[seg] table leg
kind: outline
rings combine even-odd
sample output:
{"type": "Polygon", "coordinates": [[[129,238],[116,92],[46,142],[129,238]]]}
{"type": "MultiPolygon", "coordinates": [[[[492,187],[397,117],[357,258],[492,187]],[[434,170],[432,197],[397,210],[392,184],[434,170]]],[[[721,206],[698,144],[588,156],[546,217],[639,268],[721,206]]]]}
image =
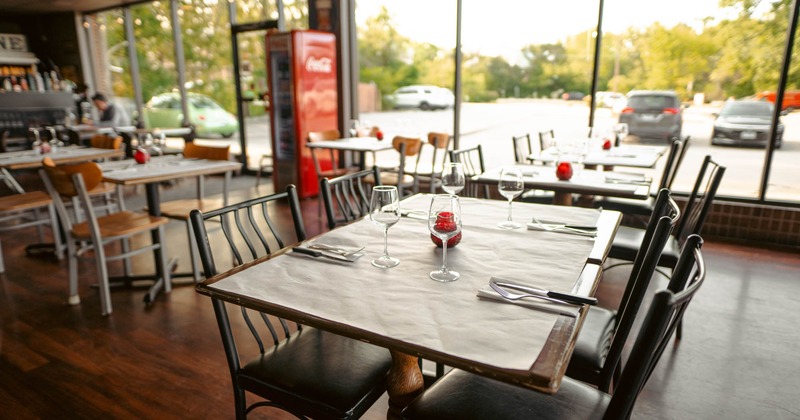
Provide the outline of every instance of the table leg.
{"type": "Polygon", "coordinates": [[[554,192],[554,198],[553,203],[556,205],[572,206],[572,193],[559,191],[554,192]]]}
{"type": "MultiPolygon", "coordinates": [[[[155,282],[144,296],[144,302],[148,304],[152,303],[161,289],[165,287],[164,272],[161,263],[163,249],[160,247],[153,250],[156,274],[155,282]]],[[[146,196],[149,214],[153,216],[161,216],[160,206],[159,187],[158,183],[148,183],[145,185],[146,191],[146,196]]],[[[153,243],[161,243],[161,239],[159,233],[154,230],[150,233],[153,243]]]]}
{"type": "Polygon", "coordinates": [[[388,382],[389,408],[387,414],[387,419],[400,419],[402,410],[415,398],[422,393],[424,386],[423,376],[419,367],[418,358],[401,352],[390,350],[392,358],[392,366],[388,375],[388,382]]]}

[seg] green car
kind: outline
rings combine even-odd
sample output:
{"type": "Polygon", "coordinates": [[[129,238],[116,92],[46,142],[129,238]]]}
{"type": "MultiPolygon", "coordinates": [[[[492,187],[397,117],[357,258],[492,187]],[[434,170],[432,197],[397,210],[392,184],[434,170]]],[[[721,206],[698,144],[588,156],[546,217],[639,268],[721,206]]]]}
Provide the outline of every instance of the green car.
{"type": "MultiPolygon", "coordinates": [[[[230,137],[239,130],[238,122],[235,116],[224,109],[212,99],[204,95],[193,93],[188,93],[188,99],[189,123],[195,127],[196,134],[201,137],[216,134],[226,138],[230,137]]],[[[146,128],[178,128],[182,126],[183,116],[180,103],[180,95],[176,93],[164,93],[152,97],[145,106],[143,112],[143,120],[146,128]]]]}

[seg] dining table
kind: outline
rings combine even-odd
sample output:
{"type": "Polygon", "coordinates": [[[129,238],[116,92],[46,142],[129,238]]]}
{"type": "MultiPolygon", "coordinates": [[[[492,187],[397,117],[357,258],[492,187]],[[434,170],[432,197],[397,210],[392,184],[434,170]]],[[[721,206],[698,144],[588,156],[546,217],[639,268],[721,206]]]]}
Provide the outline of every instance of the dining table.
{"type": "Polygon", "coordinates": [[[621,145],[607,150],[599,149],[592,150],[583,155],[570,152],[566,153],[559,153],[556,149],[552,148],[539,152],[530,154],[526,159],[532,163],[552,164],[558,161],[566,159],[573,163],[577,163],[594,168],[602,166],[604,170],[612,170],[617,166],[637,168],[653,168],[667,150],[667,146],[633,145],[621,145]]]}
{"type": "Polygon", "coordinates": [[[358,154],[358,165],[361,170],[366,169],[366,154],[371,153],[374,157],[376,152],[393,149],[392,141],[380,140],[375,137],[348,137],[339,139],[314,142],[307,142],[306,146],[313,149],[329,149],[358,154]]]}
{"type": "MultiPolygon", "coordinates": [[[[160,183],[185,178],[216,174],[224,174],[224,190],[228,191],[232,173],[241,169],[242,163],[232,161],[184,158],[180,156],[170,155],[155,157],[145,164],[139,164],[131,159],[105,162],[100,164],[103,174],[102,181],[123,186],[145,185],[147,210],[151,216],[161,216],[160,183]]],[[[163,250],[159,249],[154,250],[156,274],[153,284],[148,290],[144,297],[144,302],[148,304],[152,303],[162,289],[168,292],[173,288],[171,282],[165,280],[164,274],[160,270],[160,254],[163,250]]],[[[152,276],[137,276],[125,280],[135,280],[150,279],[152,276]]],[[[154,232],[151,237],[154,243],[159,243],[158,235],[154,232]]],[[[170,266],[175,264],[171,261],[170,266]]]]}
{"type": "Polygon", "coordinates": [[[43,157],[50,157],[57,165],[75,163],[113,158],[118,158],[123,156],[123,152],[119,150],[74,146],[62,146],[43,154],[36,150],[29,150],[8,152],[0,153],[0,176],[9,188],[10,188],[19,194],[25,191],[14,178],[10,171],[24,169],[32,169],[41,168],[43,157]]]}
{"type": "MultiPolygon", "coordinates": [[[[566,206],[572,205],[572,194],[597,195],[645,200],[649,196],[653,178],[642,174],[610,172],[586,169],[576,169],[569,180],[562,180],[557,177],[555,167],[539,165],[508,165],[518,167],[523,175],[523,181],[525,189],[540,189],[554,192],[553,203],[566,206]]],[[[471,181],[475,183],[497,186],[500,179],[501,172],[504,167],[495,167],[473,177],[471,181]]]]}
{"type": "Polygon", "coordinates": [[[310,239],[302,245],[317,244],[364,247],[363,256],[350,263],[291,251],[291,247],[210,278],[196,287],[201,294],[386,348],[394,360],[388,377],[389,417],[394,418],[424,388],[418,357],[545,393],[557,392],[588,309],[587,305],[550,304],[536,299],[506,300],[488,286],[491,278],[584,296],[593,295],[622,214],[612,211],[514,202],[514,217],[529,222],[536,219],[590,227],[594,235],[526,228],[505,231],[496,224],[506,219],[508,204],[500,200],[461,198],[462,235],[461,242],[447,250],[447,267],[461,273],[458,280],[447,283],[432,281],[428,274],[442,266],[442,250],[431,241],[427,215],[432,195],[419,193],[400,202],[402,219],[388,230],[388,252],[401,263],[390,269],[374,267],[370,261],[383,253],[383,230],[365,218],[310,239]]]}

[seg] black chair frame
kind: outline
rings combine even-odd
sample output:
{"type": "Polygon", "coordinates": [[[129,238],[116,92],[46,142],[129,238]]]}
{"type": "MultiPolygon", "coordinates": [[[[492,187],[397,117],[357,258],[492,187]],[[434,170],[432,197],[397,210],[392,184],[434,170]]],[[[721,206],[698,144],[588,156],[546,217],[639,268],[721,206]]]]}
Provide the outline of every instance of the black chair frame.
{"type": "Polygon", "coordinates": [[[327,227],[331,230],[340,224],[352,222],[368,214],[372,184],[364,181],[365,178],[371,177],[375,182],[374,186],[380,186],[380,169],[376,166],[370,169],[344,175],[331,179],[324,178],[320,180],[320,189],[328,222],[327,227]]]}
{"type": "MultiPolygon", "coordinates": [[[[449,157],[451,162],[462,163],[466,177],[465,196],[478,196],[478,185],[471,181],[471,177],[479,175],[485,172],[485,167],[481,144],[472,148],[453,150],[449,151],[449,157]]],[[[485,198],[489,198],[489,186],[484,184],[482,187],[485,198]]]]}

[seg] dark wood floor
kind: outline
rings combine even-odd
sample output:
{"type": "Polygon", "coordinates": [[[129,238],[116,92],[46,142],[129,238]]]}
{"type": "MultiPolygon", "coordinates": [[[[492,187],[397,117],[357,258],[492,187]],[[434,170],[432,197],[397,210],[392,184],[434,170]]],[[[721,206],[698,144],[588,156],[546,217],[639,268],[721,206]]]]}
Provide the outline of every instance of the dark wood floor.
{"type": "MultiPolygon", "coordinates": [[[[142,303],[143,290],[120,289],[112,292],[114,311],[110,317],[101,317],[97,292],[92,287],[94,272],[91,261],[81,266],[81,306],[66,306],[66,263],[42,256],[25,256],[24,246],[35,240],[34,229],[2,234],[7,273],[0,276],[0,324],[0,418],[234,418],[228,372],[209,300],[197,294],[191,285],[177,288],[148,308],[142,303]]],[[[686,315],[684,340],[665,356],[636,405],[634,417],[652,419],[702,419],[723,418],[800,419],[800,377],[795,356],[800,322],[797,300],[800,295],[800,254],[709,241],[704,248],[711,275],[686,315]]],[[[177,254],[183,270],[187,268],[185,229],[179,222],[168,225],[169,252],[177,254]]],[[[614,305],[627,274],[625,268],[609,272],[600,293],[601,301],[614,305]]],[[[253,177],[236,177],[234,200],[272,192],[270,183],[255,191],[253,177]]],[[[317,217],[316,199],[304,201],[307,229],[312,236],[323,228],[317,217]]],[[[165,199],[191,195],[193,188],[164,188],[165,199]]],[[[143,191],[128,190],[128,202],[131,209],[144,204],[143,191]]],[[[384,418],[386,406],[385,397],[365,417],[371,419],[384,418]]],[[[281,414],[262,408],[254,418],[287,418],[281,414]]],[[[207,190],[214,191],[220,184],[212,178],[207,190]]],[[[136,269],[148,270],[147,261],[136,269]]]]}

